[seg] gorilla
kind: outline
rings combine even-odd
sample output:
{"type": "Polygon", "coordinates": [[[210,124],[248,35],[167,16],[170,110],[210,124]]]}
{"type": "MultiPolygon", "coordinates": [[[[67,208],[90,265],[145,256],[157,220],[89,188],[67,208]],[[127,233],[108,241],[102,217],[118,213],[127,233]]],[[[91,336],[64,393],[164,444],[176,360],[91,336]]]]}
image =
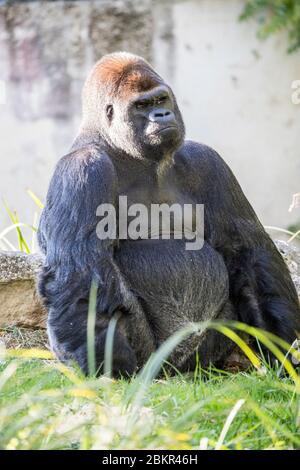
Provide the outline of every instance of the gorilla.
{"type": "MultiPolygon", "coordinates": [[[[151,354],[172,334],[189,323],[210,320],[237,320],[273,333],[292,344],[300,330],[300,311],[297,293],[283,259],[261,224],[230,169],[218,154],[208,146],[185,139],[184,123],[172,90],[144,59],[129,53],[119,52],[104,56],[93,68],[85,83],[82,96],[83,116],[81,127],[69,153],[59,160],[50,184],[38,231],[39,246],[46,257],[39,281],[39,292],[48,311],[48,331],[51,348],[61,361],[76,361],[84,372],[88,374],[87,345],[87,321],[90,289],[93,279],[97,286],[95,333],[95,356],[98,373],[102,372],[106,337],[110,320],[118,312],[118,320],[113,343],[113,376],[130,376],[143,366],[151,354]],[[97,232],[99,204],[110,204],[117,209],[120,196],[127,196],[128,206],[137,204],[149,208],[156,204],[204,204],[204,235],[201,249],[187,250],[184,237],[164,237],[162,232],[155,237],[98,237],[97,232]]],[[[218,333],[208,330],[185,339],[172,353],[168,361],[180,372],[195,367],[196,355],[202,367],[212,364],[222,366],[232,349],[233,343],[218,333]]]]}

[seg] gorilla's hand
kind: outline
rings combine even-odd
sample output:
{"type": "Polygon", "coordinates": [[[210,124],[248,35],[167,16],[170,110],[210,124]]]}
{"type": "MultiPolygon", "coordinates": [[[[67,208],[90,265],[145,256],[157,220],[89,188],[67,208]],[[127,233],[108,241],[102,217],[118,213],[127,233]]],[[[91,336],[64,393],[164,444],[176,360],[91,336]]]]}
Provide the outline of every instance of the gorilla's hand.
{"type": "MultiPolygon", "coordinates": [[[[125,336],[121,332],[117,330],[114,335],[113,343],[112,366],[112,374],[114,378],[129,377],[135,372],[137,365],[136,355],[129,344],[125,336]]],[[[107,328],[96,334],[95,350],[96,368],[96,375],[98,376],[104,372],[103,368],[105,356],[105,348],[107,332],[107,328]]],[[[88,363],[87,344],[85,343],[80,347],[74,351],[71,357],[76,360],[76,361],[86,375],[90,372],[88,368],[88,363]]]]}
{"type": "Polygon", "coordinates": [[[117,310],[127,314],[130,313],[137,313],[140,309],[139,303],[134,294],[125,284],[124,280],[119,276],[120,275],[115,274],[108,281],[103,282],[99,283],[97,306],[98,311],[108,315],[109,319],[117,310]]]}

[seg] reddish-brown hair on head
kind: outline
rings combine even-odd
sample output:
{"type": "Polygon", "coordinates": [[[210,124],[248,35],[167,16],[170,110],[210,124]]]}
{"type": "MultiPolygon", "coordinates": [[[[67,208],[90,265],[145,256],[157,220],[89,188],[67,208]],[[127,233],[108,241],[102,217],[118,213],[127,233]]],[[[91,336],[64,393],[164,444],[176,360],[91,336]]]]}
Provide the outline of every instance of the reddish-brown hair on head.
{"type": "Polygon", "coordinates": [[[96,80],[101,84],[108,88],[111,93],[115,94],[117,93],[120,98],[127,98],[133,93],[146,91],[158,85],[161,81],[160,77],[158,75],[146,61],[138,56],[124,52],[120,52],[104,56],[95,66],[93,72],[96,80]]]}
{"type": "Polygon", "coordinates": [[[85,88],[91,88],[91,86],[103,87],[103,91],[109,94],[116,95],[121,98],[127,98],[133,93],[147,91],[163,81],[160,77],[144,59],[136,55],[124,52],[119,52],[106,55],[99,61],[95,65],[86,81],[85,88]]]}

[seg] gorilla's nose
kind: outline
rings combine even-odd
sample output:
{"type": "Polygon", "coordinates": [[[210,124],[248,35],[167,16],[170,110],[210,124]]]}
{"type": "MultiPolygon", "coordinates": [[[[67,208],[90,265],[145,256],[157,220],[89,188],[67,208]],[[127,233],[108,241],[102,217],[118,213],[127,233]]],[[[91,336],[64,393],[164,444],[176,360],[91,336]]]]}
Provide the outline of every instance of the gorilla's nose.
{"type": "Polygon", "coordinates": [[[172,111],[168,110],[161,108],[163,109],[158,109],[154,110],[149,113],[149,119],[151,122],[155,122],[161,124],[165,124],[169,122],[174,121],[175,119],[174,113],[172,111]]]}

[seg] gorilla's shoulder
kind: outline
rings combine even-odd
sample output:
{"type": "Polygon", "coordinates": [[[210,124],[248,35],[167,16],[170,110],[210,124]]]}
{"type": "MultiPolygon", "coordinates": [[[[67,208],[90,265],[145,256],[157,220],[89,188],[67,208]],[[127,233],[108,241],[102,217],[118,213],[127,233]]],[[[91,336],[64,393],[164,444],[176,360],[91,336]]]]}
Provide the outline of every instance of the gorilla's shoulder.
{"type": "Polygon", "coordinates": [[[78,164],[83,163],[89,163],[95,161],[102,161],[102,162],[110,160],[107,154],[100,145],[92,144],[76,149],[72,150],[68,153],[61,157],[58,163],[62,165],[67,164],[72,162],[72,164],[78,162],[78,164]]]}
{"type": "Polygon", "coordinates": [[[56,172],[70,172],[87,173],[95,171],[106,171],[110,172],[115,170],[112,162],[110,158],[103,148],[99,145],[92,144],[72,151],[60,158],[56,166],[56,172]]]}
{"type": "Polygon", "coordinates": [[[199,170],[208,172],[211,171],[219,171],[224,170],[227,166],[226,164],[217,151],[207,145],[190,140],[186,140],[180,148],[176,154],[175,159],[176,164],[187,169],[192,170],[199,170]]]}

